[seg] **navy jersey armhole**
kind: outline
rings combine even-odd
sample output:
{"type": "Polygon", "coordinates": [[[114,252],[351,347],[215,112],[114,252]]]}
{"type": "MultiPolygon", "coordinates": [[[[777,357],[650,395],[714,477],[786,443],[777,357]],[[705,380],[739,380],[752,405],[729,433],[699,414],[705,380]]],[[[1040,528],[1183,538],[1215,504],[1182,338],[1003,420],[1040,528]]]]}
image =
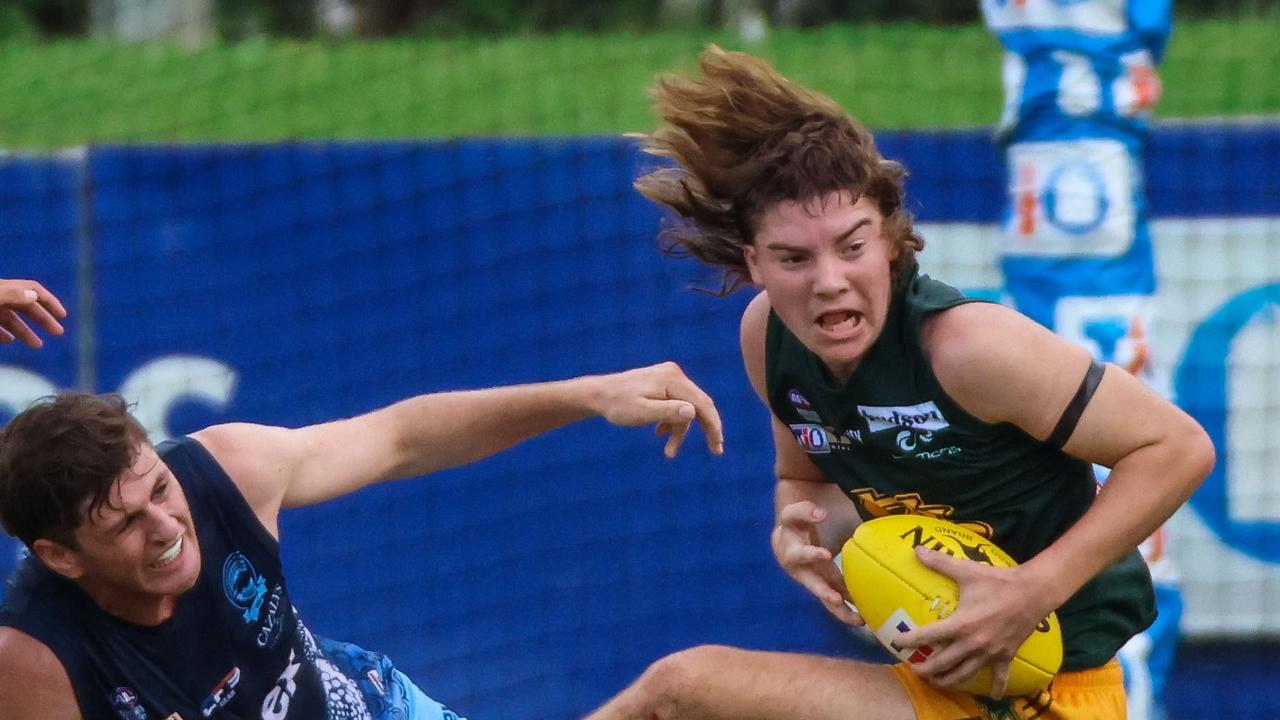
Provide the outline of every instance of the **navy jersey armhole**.
{"type": "Polygon", "coordinates": [[[280,545],[278,539],[267,530],[238,487],[208,450],[197,440],[188,436],[167,441],[157,447],[157,451],[181,483],[198,518],[212,519],[218,513],[229,513],[237,524],[249,529],[256,541],[262,544],[263,549],[278,555],[280,545]]]}

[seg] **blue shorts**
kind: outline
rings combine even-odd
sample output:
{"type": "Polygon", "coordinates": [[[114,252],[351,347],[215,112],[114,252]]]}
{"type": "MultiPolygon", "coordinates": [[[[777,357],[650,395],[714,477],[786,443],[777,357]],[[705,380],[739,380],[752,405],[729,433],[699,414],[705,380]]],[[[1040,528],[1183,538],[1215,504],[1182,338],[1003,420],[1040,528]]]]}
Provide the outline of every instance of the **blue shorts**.
{"type": "Polygon", "coordinates": [[[376,720],[465,720],[425,694],[413,681],[393,666],[391,660],[380,653],[365,650],[353,644],[316,637],[319,648],[327,660],[340,672],[352,681],[358,689],[371,716],[376,720]]]}
{"type": "Polygon", "coordinates": [[[428,696],[410,679],[398,670],[393,670],[391,681],[392,685],[399,685],[404,689],[405,705],[405,720],[465,720],[450,710],[428,696]]]}

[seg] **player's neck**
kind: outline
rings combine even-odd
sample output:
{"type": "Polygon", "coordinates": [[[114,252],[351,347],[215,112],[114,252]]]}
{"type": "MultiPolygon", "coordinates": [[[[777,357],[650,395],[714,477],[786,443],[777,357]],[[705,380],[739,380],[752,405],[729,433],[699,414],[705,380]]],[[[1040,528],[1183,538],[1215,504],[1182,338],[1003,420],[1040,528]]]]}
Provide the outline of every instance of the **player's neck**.
{"type": "Polygon", "coordinates": [[[156,595],[138,592],[115,587],[98,586],[91,582],[80,582],[80,586],[93,602],[104,612],[126,622],[142,626],[152,627],[160,625],[172,617],[176,611],[179,595],[156,595]]]}

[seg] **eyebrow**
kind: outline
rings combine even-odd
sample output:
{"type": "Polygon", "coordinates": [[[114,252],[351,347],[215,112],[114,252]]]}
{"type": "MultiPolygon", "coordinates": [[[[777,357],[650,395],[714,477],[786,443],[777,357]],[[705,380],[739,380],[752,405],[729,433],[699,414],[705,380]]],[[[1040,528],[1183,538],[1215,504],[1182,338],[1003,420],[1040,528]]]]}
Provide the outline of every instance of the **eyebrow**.
{"type": "MultiPolygon", "coordinates": [[[[106,526],[106,530],[111,533],[117,533],[121,531],[125,523],[130,519],[140,514],[138,511],[124,512],[123,508],[116,508],[111,506],[110,503],[104,503],[104,506],[112,510],[118,510],[120,513],[120,518],[106,526]]],[[[171,470],[166,469],[159,474],[152,486],[148,497],[153,497],[162,484],[168,481],[171,477],[171,470]]]]}
{"type": "Polygon", "coordinates": [[[863,227],[871,225],[871,219],[865,217],[855,222],[853,226],[846,231],[835,237],[833,241],[837,242],[841,241],[849,237],[863,227]]]}
{"type": "MultiPolygon", "coordinates": [[[[871,224],[871,219],[865,217],[858,220],[847,230],[834,237],[832,242],[840,242],[846,239],[862,228],[871,224]]],[[[779,241],[776,241],[765,244],[764,248],[768,250],[789,251],[796,251],[802,249],[798,246],[779,241]]]]}

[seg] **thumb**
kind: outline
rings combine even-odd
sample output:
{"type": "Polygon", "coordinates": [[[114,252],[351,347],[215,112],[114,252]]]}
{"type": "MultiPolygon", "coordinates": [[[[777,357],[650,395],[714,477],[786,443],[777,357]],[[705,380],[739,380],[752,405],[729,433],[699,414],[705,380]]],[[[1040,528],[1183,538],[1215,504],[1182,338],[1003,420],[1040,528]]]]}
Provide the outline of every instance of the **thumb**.
{"type": "Polygon", "coordinates": [[[662,421],[674,425],[687,424],[696,417],[696,411],[693,405],[689,402],[678,400],[667,400],[665,401],[660,401],[663,406],[662,411],[662,421]]]}
{"type": "Polygon", "coordinates": [[[35,291],[18,287],[13,287],[0,285],[0,305],[25,305],[34,302],[38,299],[38,295],[35,291]]]}

